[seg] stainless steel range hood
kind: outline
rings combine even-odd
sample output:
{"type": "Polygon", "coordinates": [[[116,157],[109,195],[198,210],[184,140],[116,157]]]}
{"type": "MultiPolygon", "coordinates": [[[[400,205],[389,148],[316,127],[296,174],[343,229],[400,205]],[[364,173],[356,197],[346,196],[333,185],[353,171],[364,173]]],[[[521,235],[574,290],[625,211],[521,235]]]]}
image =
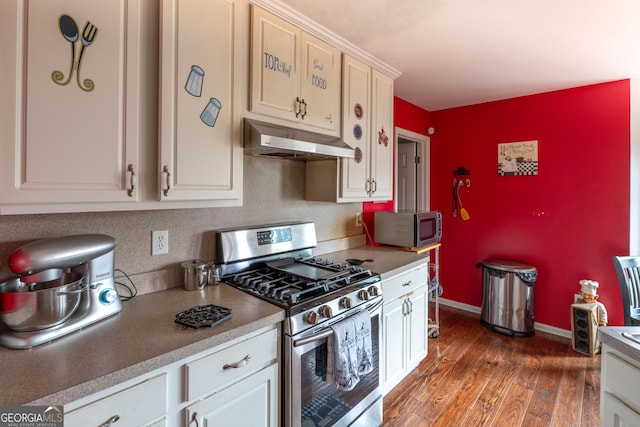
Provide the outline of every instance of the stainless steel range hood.
{"type": "Polygon", "coordinates": [[[251,119],[244,118],[244,152],[251,155],[298,160],[319,160],[342,157],[347,158],[354,158],[355,150],[339,138],[272,124],[251,119]]]}

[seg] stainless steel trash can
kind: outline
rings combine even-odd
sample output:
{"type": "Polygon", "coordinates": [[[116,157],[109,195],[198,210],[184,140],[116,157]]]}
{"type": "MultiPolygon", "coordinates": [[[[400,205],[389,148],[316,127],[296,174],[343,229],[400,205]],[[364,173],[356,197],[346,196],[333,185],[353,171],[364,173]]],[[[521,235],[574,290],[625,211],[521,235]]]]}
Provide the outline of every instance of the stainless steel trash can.
{"type": "Polygon", "coordinates": [[[483,295],[481,313],[481,323],[493,331],[507,335],[522,337],[534,335],[534,286],[537,276],[537,271],[535,267],[515,261],[495,259],[488,259],[479,264],[483,269],[483,295]]]}

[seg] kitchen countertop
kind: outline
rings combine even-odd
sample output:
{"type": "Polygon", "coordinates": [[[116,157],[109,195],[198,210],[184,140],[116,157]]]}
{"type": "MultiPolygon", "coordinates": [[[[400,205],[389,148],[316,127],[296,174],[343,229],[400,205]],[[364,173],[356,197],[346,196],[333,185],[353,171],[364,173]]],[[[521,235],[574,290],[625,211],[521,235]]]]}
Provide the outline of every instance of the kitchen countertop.
{"type": "Polygon", "coordinates": [[[277,324],[284,319],[284,310],[274,305],[227,285],[207,286],[204,291],[184,291],[181,287],[139,296],[123,303],[123,310],[118,314],[72,334],[28,350],[17,350],[0,347],[0,405],[58,405],[70,402],[193,355],[264,327],[277,324]],[[173,321],[176,314],[193,306],[213,304],[232,309],[232,318],[212,328],[194,329],[184,329],[173,321]]]}
{"type": "MultiPolygon", "coordinates": [[[[139,296],[125,302],[121,313],[72,334],[28,350],[17,350],[0,347],[0,405],[56,405],[68,403],[227,342],[260,328],[276,324],[285,319],[284,310],[225,284],[207,287],[204,291],[185,292],[181,287],[139,296]],[[184,329],[173,321],[177,313],[197,305],[214,304],[232,309],[233,317],[214,328],[184,329]]],[[[375,260],[362,265],[379,274],[383,280],[421,264],[428,258],[429,252],[420,254],[390,247],[361,246],[318,256],[343,263],[348,258],[375,260]]]]}
{"type": "Polygon", "coordinates": [[[348,259],[358,259],[362,260],[369,259],[373,259],[373,262],[366,262],[361,266],[380,274],[382,280],[392,277],[400,273],[425,262],[429,256],[429,252],[421,253],[416,253],[398,248],[382,246],[363,246],[340,251],[319,255],[322,257],[334,261],[344,262],[348,259]]]}
{"type": "Polygon", "coordinates": [[[606,344],[612,348],[629,357],[640,362],[640,344],[622,336],[623,331],[624,332],[635,334],[640,334],[640,326],[633,327],[631,326],[607,326],[598,328],[598,337],[603,344],[606,344]]]}

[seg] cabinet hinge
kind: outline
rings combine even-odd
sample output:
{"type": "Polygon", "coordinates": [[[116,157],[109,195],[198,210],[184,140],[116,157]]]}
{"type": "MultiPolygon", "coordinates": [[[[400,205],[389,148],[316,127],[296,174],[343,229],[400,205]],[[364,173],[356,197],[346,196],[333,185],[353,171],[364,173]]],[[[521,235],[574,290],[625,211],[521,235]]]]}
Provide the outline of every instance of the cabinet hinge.
{"type": "Polygon", "coordinates": [[[420,156],[415,156],[414,161],[415,159],[415,164],[420,164],[421,160],[420,156]]]}

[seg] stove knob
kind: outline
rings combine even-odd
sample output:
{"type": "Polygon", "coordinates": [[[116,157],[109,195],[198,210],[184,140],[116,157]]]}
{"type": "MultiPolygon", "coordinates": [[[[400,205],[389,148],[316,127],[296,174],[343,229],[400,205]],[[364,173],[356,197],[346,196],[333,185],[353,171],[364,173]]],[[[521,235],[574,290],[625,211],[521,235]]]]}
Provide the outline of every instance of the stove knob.
{"type": "Polygon", "coordinates": [[[317,322],[317,313],[313,311],[311,311],[307,313],[305,317],[306,322],[312,325],[316,324],[317,322]]]}
{"type": "Polygon", "coordinates": [[[344,297],[340,300],[340,304],[339,305],[343,308],[347,309],[352,308],[352,302],[351,298],[347,297],[344,297]]]}
{"type": "Polygon", "coordinates": [[[371,286],[368,288],[368,292],[370,296],[375,297],[379,295],[379,291],[377,287],[373,286],[371,286]]]}
{"type": "Polygon", "coordinates": [[[324,305],[320,307],[319,310],[320,315],[326,318],[328,318],[332,317],[332,311],[331,307],[327,305],[324,305]]]}
{"type": "Polygon", "coordinates": [[[360,299],[365,301],[369,299],[369,294],[366,289],[363,289],[358,292],[358,296],[360,299]]]}

